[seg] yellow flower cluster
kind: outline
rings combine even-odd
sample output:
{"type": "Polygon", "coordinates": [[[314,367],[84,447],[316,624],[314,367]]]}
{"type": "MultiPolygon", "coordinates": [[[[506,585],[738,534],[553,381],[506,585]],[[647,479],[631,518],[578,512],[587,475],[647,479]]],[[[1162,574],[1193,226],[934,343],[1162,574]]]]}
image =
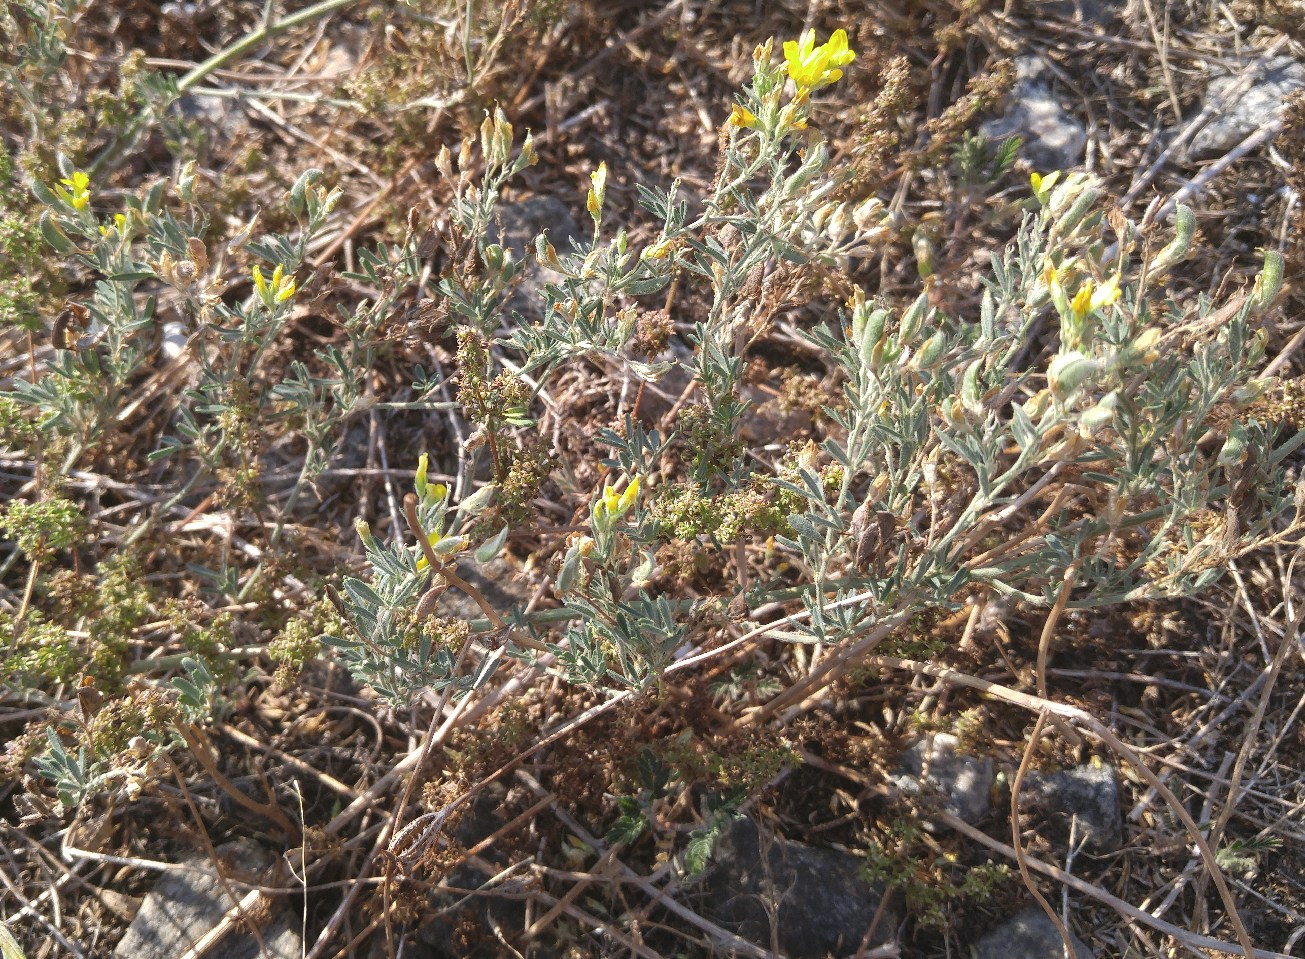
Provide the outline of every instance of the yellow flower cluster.
{"type": "Polygon", "coordinates": [[[1081,320],[1087,316],[1115,303],[1122,296],[1117,277],[1112,277],[1098,286],[1090,281],[1084,284],[1078,291],[1071,302],[1071,310],[1076,320],[1081,320]]]}
{"type": "Polygon", "coordinates": [[[624,492],[618,492],[613,486],[605,485],[600,501],[594,506],[593,517],[596,525],[608,524],[613,523],[627,513],[635,503],[640,485],[639,478],[634,477],[624,492]]]}
{"type": "Polygon", "coordinates": [[[849,49],[847,34],[843,29],[837,29],[823,45],[815,46],[815,30],[806,30],[798,41],[786,41],[783,48],[788,76],[793,80],[799,92],[819,89],[839,80],[844,73],[839,68],[853,62],[856,53],[849,49]]]}
{"type": "Polygon", "coordinates": [[[259,266],[254,265],[252,269],[252,276],[259,299],[270,308],[291,298],[296,291],[296,285],[293,276],[283,276],[283,266],[278,264],[274,271],[270,282],[265,279],[259,266]]]}
{"type": "Polygon", "coordinates": [[[89,178],[87,174],[81,171],[75,171],[69,177],[59,180],[63,186],[54,187],[54,192],[57,197],[79,211],[86,209],[90,201],[89,178]]]}

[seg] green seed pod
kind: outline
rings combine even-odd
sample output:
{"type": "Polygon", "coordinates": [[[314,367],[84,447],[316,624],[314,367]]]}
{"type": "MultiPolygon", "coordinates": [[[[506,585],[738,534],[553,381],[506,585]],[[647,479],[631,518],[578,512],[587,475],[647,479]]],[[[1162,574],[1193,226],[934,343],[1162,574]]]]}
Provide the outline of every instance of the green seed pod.
{"type": "Polygon", "coordinates": [[[948,397],[941,404],[940,413],[946,423],[956,429],[964,431],[969,429],[971,424],[967,417],[964,404],[957,397],[948,397]]]}
{"type": "Polygon", "coordinates": [[[1195,216],[1191,208],[1180,203],[1175,210],[1175,235],[1173,240],[1157,254],[1151,265],[1151,274],[1156,275],[1167,270],[1178,262],[1185,258],[1189,250],[1196,226],[1195,216]]]}
{"type": "Polygon", "coordinates": [[[927,293],[922,293],[903,315],[899,325],[899,330],[896,341],[899,346],[905,347],[915,339],[930,312],[927,293]]]}
{"type": "Polygon", "coordinates": [[[143,212],[152,216],[158,216],[162,211],[166,181],[160,179],[151,186],[145,195],[142,205],[143,212]]]}
{"type": "Polygon", "coordinates": [[[1052,361],[1048,370],[1048,381],[1053,394],[1057,399],[1063,401],[1098,371],[1099,364],[1077,352],[1058,355],[1052,361]]]}
{"type": "Polygon", "coordinates": [[[292,187],[287,196],[287,204],[292,214],[298,216],[302,214],[306,205],[305,193],[308,188],[324,175],[322,170],[315,168],[309,168],[302,173],[292,187]]]}
{"type": "Polygon", "coordinates": [[[535,242],[536,258],[541,265],[562,273],[563,268],[555,248],[548,239],[546,234],[540,233],[536,238],[535,242]]]}
{"type": "Polygon", "coordinates": [[[1071,235],[1095,205],[1099,197],[1099,192],[1095,189],[1089,188],[1084,190],[1075,200],[1068,210],[1056,223],[1051,234],[1056,237],[1065,237],[1071,235]]]}
{"type": "Polygon", "coordinates": [[[977,414],[983,411],[982,390],[979,380],[979,376],[983,365],[983,358],[974,360],[967,368],[962,379],[961,398],[968,411],[977,414]]]}
{"type": "Polygon", "coordinates": [[[880,308],[875,310],[868,315],[858,343],[859,354],[864,364],[873,366],[872,358],[875,347],[881,339],[889,314],[887,309],[880,308]]]}
{"type": "Polygon", "coordinates": [[[486,245],[482,253],[482,257],[487,269],[496,273],[501,272],[505,259],[505,252],[502,246],[492,243],[486,245]]]}
{"type": "Polygon", "coordinates": [[[1113,421],[1119,393],[1112,391],[1098,403],[1081,414],[1079,418],[1079,426],[1081,435],[1089,436],[1109,425],[1113,421]]]}
{"type": "Polygon", "coordinates": [[[582,558],[579,544],[575,544],[567,551],[555,582],[555,594],[564,595],[574,587],[579,578],[582,558]]]}
{"type": "Polygon", "coordinates": [[[1267,390],[1274,382],[1274,377],[1260,377],[1251,380],[1234,390],[1229,397],[1229,402],[1239,408],[1245,408],[1263,396],[1267,390]]]}
{"type": "Polygon", "coordinates": [[[1242,461],[1245,457],[1248,437],[1244,426],[1239,422],[1234,422],[1229,430],[1227,438],[1217,458],[1217,463],[1222,466],[1232,466],[1242,461]]]}
{"type": "Polygon", "coordinates": [[[934,333],[920,348],[912,360],[912,366],[921,370],[934,368],[942,358],[947,346],[947,338],[945,333],[941,330],[934,333]]]}
{"type": "Polygon", "coordinates": [[[475,516],[488,507],[492,501],[497,491],[497,484],[490,483],[483,486],[470,496],[464,499],[458,507],[458,512],[470,516],[475,516]]]}
{"type": "Polygon", "coordinates": [[[192,202],[194,186],[196,179],[196,165],[194,160],[185,163],[177,175],[177,194],[182,201],[188,203],[192,202]]]}
{"type": "Polygon", "coordinates": [[[1284,260],[1282,254],[1274,250],[1266,250],[1264,264],[1261,275],[1257,278],[1252,296],[1253,307],[1258,310],[1265,309],[1276,297],[1282,285],[1284,260]]]}
{"type": "Polygon", "coordinates": [[[916,259],[918,275],[924,280],[936,273],[935,251],[933,241],[921,230],[917,230],[912,239],[913,251],[916,259]]]}

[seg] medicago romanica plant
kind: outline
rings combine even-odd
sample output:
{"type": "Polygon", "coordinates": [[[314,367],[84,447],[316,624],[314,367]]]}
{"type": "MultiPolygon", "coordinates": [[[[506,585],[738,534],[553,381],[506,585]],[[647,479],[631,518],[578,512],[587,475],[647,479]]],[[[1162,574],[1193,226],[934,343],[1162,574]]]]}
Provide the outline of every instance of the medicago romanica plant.
{"type": "MultiPolygon", "coordinates": [[[[1194,215],[1181,206],[1163,237],[1112,212],[1096,181],[1080,173],[1033,176],[1015,236],[989,261],[970,298],[943,284],[916,243],[921,288],[903,301],[867,286],[860,264],[898,241],[898,220],[867,189],[864,162],[835,155],[821,131],[821,96],[856,59],[841,31],[756,48],[751,79],[722,120],[716,173],[705,190],[638,187],[654,236],[640,242],[610,201],[607,164],[591,172],[583,204],[593,231],[562,249],[542,232],[530,252],[548,272],[538,320],[514,312],[526,262],[495,238],[501,197],[539,155],[495,109],[473,139],[433,161],[453,199],[427,250],[413,221],[398,244],[359,249],[349,273],[307,269],[343,198],[316,169],[303,173],[266,217],[280,232],[265,232],[252,214],[219,243],[196,165],[109,202],[106,175],[65,159],[33,190],[44,214],[25,230],[75,267],[84,292],[60,318],[57,339],[0,398],[4,438],[26,448],[41,473],[0,516],[27,585],[5,616],[7,687],[56,715],[12,741],[3,769],[40,774],[66,808],[109,789],[137,796],[172,747],[204,748],[195,730],[228,708],[236,661],[270,653],[284,687],[324,643],[360,684],[397,706],[428,692],[491,704],[495,675],[517,660],[616,702],[762,637],[822,648],[820,666],[798,680],[760,659],[711,682],[740,728],[788,713],[839,668],[849,669],[903,627],[993,596],[1060,611],[1189,594],[1209,586],[1242,552],[1298,533],[1302,506],[1286,485],[1285,462],[1303,440],[1285,431],[1278,383],[1260,374],[1265,344],[1256,319],[1274,300],[1283,264],[1271,253],[1252,288],[1217,302],[1184,295],[1170,277],[1194,241],[1194,215]],[[360,507],[361,564],[324,577],[302,555],[347,539],[317,504],[354,426],[398,417],[440,411],[465,427],[448,477],[435,477],[431,457],[412,450],[413,484],[360,507]],[[634,393],[675,382],[673,413],[654,423],[636,401],[595,429],[582,456],[558,447],[538,423],[551,388],[593,365],[615,373],[634,393]],[[813,441],[775,452],[754,441],[752,376],[764,342],[782,342],[820,370],[804,397],[817,422],[813,441]],[[124,528],[83,516],[70,487],[119,490],[103,480],[120,463],[152,471],[150,492],[124,528]],[[484,587],[501,555],[527,541],[546,580],[532,605],[501,604],[484,587]],[[418,333],[456,345],[452,363],[430,371],[410,363],[400,327],[414,313],[430,320],[418,333]],[[167,603],[139,567],[152,549],[173,581],[212,603],[167,603]],[[221,535],[202,565],[177,541],[199,528],[221,535]],[[142,421],[160,430],[138,464],[126,440],[142,421]],[[274,449],[294,464],[279,488],[269,475],[274,449]],[[330,332],[288,347],[309,316],[330,332]],[[373,374],[400,354],[402,384],[373,374]],[[150,658],[161,635],[184,652],[150,658]],[[449,601],[461,592],[480,613],[468,617],[449,601]]],[[[682,860],[695,869],[730,815],[799,755],[771,727],[772,739],[737,749],[698,749],[691,735],[635,753],[642,769],[619,799],[612,842],[678,838],[661,813],[704,799],[682,860]]],[[[956,153],[967,191],[1008,170],[1015,151],[966,138],[956,153]]]]}
{"type": "MultiPolygon", "coordinates": [[[[1283,460],[1302,440],[1282,438],[1269,397],[1273,383],[1256,375],[1264,345],[1253,318],[1271,302],[1281,280],[1281,259],[1271,253],[1253,289],[1222,304],[1176,301],[1166,291],[1165,278],[1189,251],[1193,214],[1180,206],[1171,238],[1159,245],[1122,216],[1105,216],[1099,191],[1085,174],[1034,176],[1019,234],[991,262],[973,313],[937,302],[931,284],[903,309],[875,297],[848,279],[845,266],[886,234],[882,205],[839,200],[848,179],[814,126],[813,92],[837,80],[853,56],[841,31],[819,47],[809,33],[776,56],[770,42],[755,50],[753,82],[741,92],[726,126],[712,191],[691,205],[677,184],[664,192],[640,187],[641,202],[662,224],[657,238],[640,249],[606,223],[604,166],[594,173],[588,198],[593,240],[561,253],[541,234],[534,255],[561,277],[546,287],[542,321],[506,323],[476,375],[524,384],[537,394],[565,366],[598,356],[655,379],[670,360],[631,360],[628,347],[650,312],[640,300],[676,281],[700,289],[705,311],[688,317],[696,398],[679,413],[677,430],[665,436],[633,418],[601,435],[608,478],[555,561],[552,592],[558,608],[536,615],[502,609],[453,632],[438,612],[452,558],[468,550],[485,563],[501,550],[508,528],[472,536],[471,516],[498,492],[490,483],[453,513],[444,488],[418,482],[415,519],[404,537],[383,544],[364,531],[372,576],[346,581],[345,604],[355,632],[333,638],[359,678],[396,695],[453,682],[467,690],[484,681],[504,649],[586,685],[640,688],[657,681],[678,654],[712,644],[730,619],[747,629],[748,611],[780,601],[800,605],[765,633],[860,654],[923,610],[956,610],[968,595],[991,594],[1078,609],[1200,591],[1239,554],[1300,525],[1300,505],[1285,484],[1283,460]],[[742,387],[748,345],[786,323],[840,384],[826,399],[829,435],[767,470],[740,437],[750,406],[742,387]],[[661,560],[687,541],[727,566],[745,555],[738,547],[767,542],[789,572],[755,577],[740,564],[717,594],[688,600],[660,589],[661,560]],[[438,561],[423,562],[428,537],[438,561]]],[[[482,133],[487,170],[478,188],[461,176],[455,229],[473,242],[483,271],[443,282],[454,315],[486,337],[500,327],[506,292],[520,267],[485,237],[508,169],[511,128],[500,115],[482,133]]],[[[793,699],[782,691],[767,710],[793,699]]]]}

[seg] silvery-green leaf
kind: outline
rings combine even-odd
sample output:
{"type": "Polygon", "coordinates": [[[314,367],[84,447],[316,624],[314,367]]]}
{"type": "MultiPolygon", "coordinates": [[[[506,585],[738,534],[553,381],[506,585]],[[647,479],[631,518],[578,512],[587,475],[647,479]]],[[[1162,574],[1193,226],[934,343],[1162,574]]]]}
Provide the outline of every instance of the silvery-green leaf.
{"type": "Polygon", "coordinates": [[[476,550],[474,554],[476,561],[482,564],[492,561],[501,551],[509,534],[509,527],[505,526],[493,539],[488,541],[476,550]]]}
{"type": "Polygon", "coordinates": [[[470,516],[475,516],[488,507],[492,501],[497,491],[497,484],[491,483],[483,486],[470,496],[464,499],[457,508],[457,512],[470,516]]]}

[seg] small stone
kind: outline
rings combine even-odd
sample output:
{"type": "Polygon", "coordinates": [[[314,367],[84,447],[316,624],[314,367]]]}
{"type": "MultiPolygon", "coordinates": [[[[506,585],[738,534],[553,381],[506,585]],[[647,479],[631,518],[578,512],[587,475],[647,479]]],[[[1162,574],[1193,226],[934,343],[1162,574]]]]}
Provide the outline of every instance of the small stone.
{"type": "Polygon", "coordinates": [[[981,125],[980,132],[990,140],[1000,140],[1016,134],[1023,140],[1019,155],[1038,171],[1065,170],[1078,165],[1083,160],[1087,139],[1086,127],[1063,107],[1052,93],[1050,72],[1037,55],[1024,55],[1016,58],[1017,83],[1011,94],[1010,105],[1002,116],[987,121],[981,125]]]}
{"type": "MultiPolygon", "coordinates": [[[[117,959],[175,959],[216,926],[234,904],[206,856],[195,856],[184,861],[197,869],[165,873],[145,899],[114,953],[117,959]]],[[[299,920],[288,911],[259,928],[266,948],[261,952],[254,936],[235,928],[204,953],[207,959],[297,959],[303,954],[299,920]]],[[[224,862],[228,878],[256,880],[272,858],[264,849],[248,842],[237,842],[216,850],[224,862]]]]}
{"type": "Polygon", "coordinates": [[[1204,159],[1221,156],[1263,125],[1273,119],[1281,108],[1284,99],[1292,93],[1305,89],[1305,66],[1288,56],[1279,56],[1258,65],[1254,70],[1250,85],[1245,91],[1224,100],[1225,94],[1238,80],[1237,74],[1222,74],[1210,80],[1203,103],[1223,102],[1223,109],[1193,137],[1186,151],[1189,159],[1204,159]]]}
{"type": "Polygon", "coordinates": [[[1104,763],[1095,762],[1047,775],[1033,773],[1027,776],[1020,798],[1024,802],[1031,801],[1045,812],[1058,840],[1067,844],[1069,838],[1071,821],[1077,819],[1077,836],[1086,839],[1086,850],[1100,854],[1116,852],[1122,845],[1122,828],[1117,778],[1114,770],[1104,763]]]}
{"type": "Polygon", "coordinates": [[[250,127],[246,112],[237,98],[205,93],[187,93],[178,98],[169,109],[169,113],[174,119],[197,124],[209,142],[215,145],[229,145],[248,135],[250,127]]]}
{"type": "Polygon", "coordinates": [[[979,822],[987,816],[991,808],[991,791],[995,776],[992,759],[961,754],[959,740],[952,734],[938,733],[928,735],[911,745],[903,755],[901,771],[891,779],[904,793],[915,795],[928,792],[941,795],[947,812],[971,824],[979,822]]]}
{"type": "Polygon", "coordinates": [[[1127,6],[1127,0],[1036,0],[1028,4],[1029,12],[1035,17],[1051,16],[1101,26],[1108,26],[1118,20],[1127,6]]]}
{"type": "Polygon", "coordinates": [[[753,820],[741,819],[728,828],[712,853],[712,863],[703,879],[704,901],[700,908],[705,917],[740,936],[769,949],[773,914],[780,950],[791,959],[821,959],[828,955],[850,955],[856,950],[875,916],[880,913],[870,945],[882,945],[892,940],[901,917],[892,903],[884,904],[885,889],[865,881],[862,860],[850,854],[777,838],[763,838],[753,820]]]}
{"type": "MultiPolygon", "coordinates": [[[[975,949],[975,959],[1064,959],[1064,944],[1058,929],[1040,906],[1034,905],[1025,909],[990,932],[979,941],[975,949]]],[[[1071,943],[1076,959],[1094,959],[1094,953],[1071,932],[1071,943]]]]}

